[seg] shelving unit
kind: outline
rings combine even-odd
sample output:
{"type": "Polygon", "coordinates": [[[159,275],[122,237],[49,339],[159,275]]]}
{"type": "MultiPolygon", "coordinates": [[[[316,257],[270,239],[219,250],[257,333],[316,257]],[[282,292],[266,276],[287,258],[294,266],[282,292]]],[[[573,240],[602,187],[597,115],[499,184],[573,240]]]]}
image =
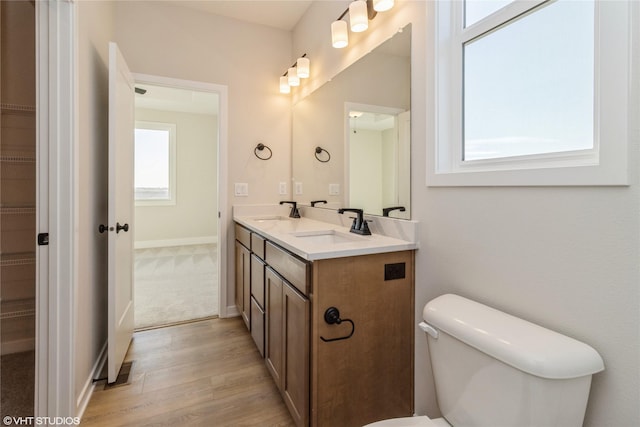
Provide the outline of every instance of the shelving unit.
{"type": "Polygon", "coordinates": [[[2,322],[2,354],[31,350],[34,345],[35,323],[35,220],[36,212],[35,197],[36,169],[35,146],[35,128],[36,106],[11,103],[0,103],[0,120],[2,126],[0,136],[0,274],[1,279],[0,300],[0,322],[2,322]]]}

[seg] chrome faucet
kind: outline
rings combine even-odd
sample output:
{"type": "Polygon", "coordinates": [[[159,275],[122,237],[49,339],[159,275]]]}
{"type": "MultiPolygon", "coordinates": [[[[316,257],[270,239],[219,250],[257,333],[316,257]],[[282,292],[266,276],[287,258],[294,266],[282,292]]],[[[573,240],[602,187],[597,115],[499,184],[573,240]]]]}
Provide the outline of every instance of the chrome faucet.
{"type": "Polygon", "coordinates": [[[363,216],[363,210],[361,209],[346,208],[342,208],[338,210],[339,215],[345,212],[354,212],[357,216],[355,217],[351,227],[350,232],[357,234],[364,235],[371,235],[371,232],[366,221],[363,216]]]}
{"type": "Polygon", "coordinates": [[[292,205],[291,211],[290,212],[289,217],[294,218],[300,218],[300,214],[297,207],[297,202],[293,201],[280,201],[279,205],[282,205],[286,203],[292,205]]]}

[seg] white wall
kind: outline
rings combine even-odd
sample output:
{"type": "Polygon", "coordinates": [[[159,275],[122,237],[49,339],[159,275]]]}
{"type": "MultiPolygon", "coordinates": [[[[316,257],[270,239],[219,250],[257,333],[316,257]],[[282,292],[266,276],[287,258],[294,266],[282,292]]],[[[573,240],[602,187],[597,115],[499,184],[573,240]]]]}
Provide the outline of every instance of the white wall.
{"type": "Polygon", "coordinates": [[[78,207],[76,275],[75,338],[75,398],[83,398],[90,383],[93,368],[107,339],[107,236],[97,232],[98,224],[107,224],[107,206],[108,172],[107,168],[108,150],[108,44],[113,34],[113,11],[111,2],[77,2],[78,35],[78,135],[76,161],[78,177],[75,191],[78,207]]]}
{"type": "Polygon", "coordinates": [[[144,109],[136,109],[136,120],[176,124],[176,205],[135,206],[135,243],[173,240],[186,240],[190,238],[213,237],[217,236],[217,139],[218,129],[216,116],[144,109]]]}
{"type": "MultiPolygon", "coordinates": [[[[272,202],[289,196],[278,196],[278,184],[282,181],[290,183],[290,97],[279,93],[278,78],[292,62],[290,32],[279,30],[172,5],[159,1],[115,2],[116,14],[116,39],[132,72],[225,85],[228,87],[229,110],[228,131],[228,191],[229,195],[227,217],[231,219],[231,205],[236,204],[255,204],[272,202]],[[273,156],[268,162],[255,158],[253,151],[258,142],[263,142],[273,150],[273,156]],[[233,189],[236,182],[249,183],[249,196],[235,198],[233,189]]],[[[227,241],[230,248],[227,265],[227,305],[233,306],[233,233],[229,233],[227,241]]],[[[220,225],[231,230],[231,221],[220,225]]]]}
{"type": "MultiPolygon", "coordinates": [[[[425,185],[426,146],[433,143],[433,133],[427,128],[426,103],[432,101],[433,93],[426,88],[427,77],[433,72],[426,63],[426,23],[425,1],[397,1],[394,10],[380,15],[372,22],[368,31],[351,39],[349,47],[339,51],[330,46],[328,26],[347,6],[349,1],[315,2],[294,30],[293,53],[307,52],[317,73],[311,83],[300,91],[312,90],[315,81],[318,86],[407,23],[412,22],[412,218],[420,221],[420,248],[416,255],[416,323],[420,318],[423,305],[431,299],[446,292],[458,293],[579,339],[595,347],[604,358],[606,370],[594,377],[585,426],[613,425],[622,427],[639,425],[640,373],[638,368],[640,340],[639,268],[640,252],[640,188],[638,180],[639,140],[633,141],[631,156],[633,182],[630,187],[608,187],[430,188],[425,185]]],[[[438,415],[429,368],[428,352],[425,335],[416,328],[416,411],[420,414],[438,415]]]]}

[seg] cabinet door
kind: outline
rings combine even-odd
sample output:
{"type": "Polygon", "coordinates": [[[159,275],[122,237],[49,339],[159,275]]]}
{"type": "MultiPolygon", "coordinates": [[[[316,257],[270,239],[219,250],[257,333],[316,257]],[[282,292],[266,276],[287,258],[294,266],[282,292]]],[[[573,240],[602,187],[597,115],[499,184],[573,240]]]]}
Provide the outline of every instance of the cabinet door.
{"type": "Polygon", "coordinates": [[[284,341],[284,376],[281,390],[285,401],[297,426],[307,426],[309,418],[309,343],[309,315],[310,311],[309,300],[304,297],[285,281],[283,285],[284,341]]]}
{"type": "Polygon", "coordinates": [[[266,307],[265,306],[266,318],[266,329],[265,327],[266,339],[265,357],[267,367],[273,377],[278,388],[282,390],[283,344],[283,281],[271,268],[267,267],[265,271],[266,307]]]}
{"type": "Polygon", "coordinates": [[[246,325],[250,330],[250,251],[239,242],[235,241],[235,301],[237,309],[241,314],[246,325]]]}
{"type": "Polygon", "coordinates": [[[265,263],[255,254],[251,254],[251,294],[259,306],[263,309],[265,304],[264,297],[264,279],[265,263]]]}

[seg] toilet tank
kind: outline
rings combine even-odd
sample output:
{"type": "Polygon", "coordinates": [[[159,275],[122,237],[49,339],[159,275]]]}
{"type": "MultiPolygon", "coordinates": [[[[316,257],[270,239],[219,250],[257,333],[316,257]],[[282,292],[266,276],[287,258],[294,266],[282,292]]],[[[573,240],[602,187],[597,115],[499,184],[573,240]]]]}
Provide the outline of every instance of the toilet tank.
{"type": "Polygon", "coordinates": [[[455,427],[470,426],[519,426],[581,426],[584,418],[592,375],[604,369],[603,360],[593,348],[579,341],[457,295],[447,294],[434,299],[424,307],[422,328],[428,332],[429,349],[439,408],[449,423],[455,427]]]}

